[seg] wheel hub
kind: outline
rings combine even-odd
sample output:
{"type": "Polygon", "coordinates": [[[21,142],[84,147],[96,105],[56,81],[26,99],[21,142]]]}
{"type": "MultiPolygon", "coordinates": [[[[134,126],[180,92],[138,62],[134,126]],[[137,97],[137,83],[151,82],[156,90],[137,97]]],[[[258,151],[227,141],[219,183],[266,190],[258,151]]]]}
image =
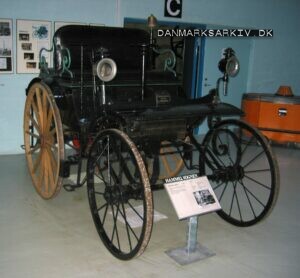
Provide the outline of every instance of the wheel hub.
{"type": "Polygon", "coordinates": [[[122,194],[121,193],[118,186],[107,186],[104,193],[104,197],[107,203],[111,205],[118,204],[121,199],[122,194]]]}
{"type": "Polygon", "coordinates": [[[242,166],[238,165],[239,166],[231,166],[227,167],[228,175],[229,182],[230,181],[234,181],[243,179],[244,175],[244,170],[242,166]]]}
{"type": "Polygon", "coordinates": [[[53,138],[51,136],[47,135],[40,135],[40,143],[42,148],[45,148],[47,144],[48,145],[51,146],[53,145],[53,138]]]}
{"type": "Polygon", "coordinates": [[[219,169],[215,170],[215,174],[216,180],[224,182],[241,180],[242,179],[244,178],[244,168],[240,165],[236,166],[230,166],[224,167],[221,169],[219,169]]]}
{"type": "Polygon", "coordinates": [[[135,189],[130,186],[120,186],[117,185],[113,186],[106,186],[104,194],[104,198],[108,204],[113,205],[115,205],[119,203],[126,203],[131,199],[141,199],[141,190],[139,189],[135,189]]]}

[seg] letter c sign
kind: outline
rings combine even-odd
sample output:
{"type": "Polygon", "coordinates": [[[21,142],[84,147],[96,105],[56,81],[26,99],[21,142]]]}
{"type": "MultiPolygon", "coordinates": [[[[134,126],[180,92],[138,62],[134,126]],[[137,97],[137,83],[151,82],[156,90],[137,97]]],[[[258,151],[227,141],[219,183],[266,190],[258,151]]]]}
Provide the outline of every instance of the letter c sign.
{"type": "Polygon", "coordinates": [[[165,10],[164,15],[167,17],[172,17],[181,18],[182,14],[182,0],[165,0],[165,10]]]}

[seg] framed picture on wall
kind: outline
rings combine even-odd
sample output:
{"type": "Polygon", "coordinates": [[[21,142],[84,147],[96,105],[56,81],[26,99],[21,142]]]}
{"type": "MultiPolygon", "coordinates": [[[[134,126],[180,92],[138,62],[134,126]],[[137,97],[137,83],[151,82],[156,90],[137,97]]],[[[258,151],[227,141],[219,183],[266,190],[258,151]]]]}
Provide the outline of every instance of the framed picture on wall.
{"type": "Polygon", "coordinates": [[[12,19],[0,19],[0,74],[7,73],[13,73],[13,28],[12,23],[13,23],[12,19]]]}
{"type": "MultiPolygon", "coordinates": [[[[17,35],[16,39],[17,45],[17,73],[39,73],[39,56],[40,50],[44,48],[49,50],[51,47],[52,30],[51,21],[24,20],[17,20],[17,35]]],[[[45,58],[49,66],[51,62],[51,53],[44,50],[43,55],[45,58]]]]}

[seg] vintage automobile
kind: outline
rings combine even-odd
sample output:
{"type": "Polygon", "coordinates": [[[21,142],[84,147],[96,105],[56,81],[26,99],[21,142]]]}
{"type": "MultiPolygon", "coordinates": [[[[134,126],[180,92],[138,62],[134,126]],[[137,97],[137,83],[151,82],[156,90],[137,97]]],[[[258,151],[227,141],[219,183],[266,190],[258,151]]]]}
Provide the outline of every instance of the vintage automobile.
{"type": "MultiPolygon", "coordinates": [[[[40,74],[30,82],[26,91],[26,100],[24,116],[24,129],[25,151],[30,175],[37,193],[44,199],[55,198],[62,186],[68,191],[72,191],[86,183],[91,214],[100,237],[107,249],[117,258],[127,260],[142,254],[149,242],[153,223],[153,208],[152,191],[163,187],[163,178],[177,176],[184,165],[186,171],[208,176],[222,207],[218,214],[229,223],[239,226],[250,226],[264,219],[275,205],[279,189],[279,174],[276,160],[268,142],[258,130],[238,119],[243,113],[238,107],[220,102],[218,88],[198,99],[190,99],[182,87],[182,83],[172,71],[156,69],[152,61],[158,57],[159,49],[147,31],[136,29],[70,25],[62,27],[55,32],[53,42],[53,67],[48,67],[41,51],[40,58],[40,74]],[[194,134],[194,129],[202,124],[208,117],[211,128],[201,141],[194,134]],[[65,180],[75,168],[77,172],[77,183],[63,185],[65,180]],[[134,225],[131,221],[132,215],[140,221],[140,225],[134,225]]],[[[226,81],[232,70],[236,71],[233,52],[228,50],[220,66],[224,75],[219,81],[226,81]]]]}

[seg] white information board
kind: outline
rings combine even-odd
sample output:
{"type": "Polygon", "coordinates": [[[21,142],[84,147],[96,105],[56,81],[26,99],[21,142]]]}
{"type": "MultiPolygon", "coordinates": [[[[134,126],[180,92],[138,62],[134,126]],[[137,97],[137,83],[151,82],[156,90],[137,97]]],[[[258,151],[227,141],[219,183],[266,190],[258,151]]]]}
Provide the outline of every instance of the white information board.
{"type": "Polygon", "coordinates": [[[0,74],[5,73],[12,73],[13,71],[13,44],[12,46],[13,38],[13,34],[12,19],[0,19],[0,74]]]}
{"type": "MultiPolygon", "coordinates": [[[[16,37],[17,45],[17,73],[39,73],[39,53],[42,48],[49,49],[51,48],[51,41],[52,37],[51,33],[52,23],[49,21],[23,20],[17,20],[17,39],[16,37]]],[[[44,51],[42,56],[45,56],[46,62],[51,65],[50,53],[44,51]]]]}
{"type": "Polygon", "coordinates": [[[173,205],[179,219],[179,220],[198,215],[204,214],[215,211],[221,209],[221,207],[215,194],[206,176],[200,177],[196,174],[182,176],[166,179],[164,185],[173,205]]]}

